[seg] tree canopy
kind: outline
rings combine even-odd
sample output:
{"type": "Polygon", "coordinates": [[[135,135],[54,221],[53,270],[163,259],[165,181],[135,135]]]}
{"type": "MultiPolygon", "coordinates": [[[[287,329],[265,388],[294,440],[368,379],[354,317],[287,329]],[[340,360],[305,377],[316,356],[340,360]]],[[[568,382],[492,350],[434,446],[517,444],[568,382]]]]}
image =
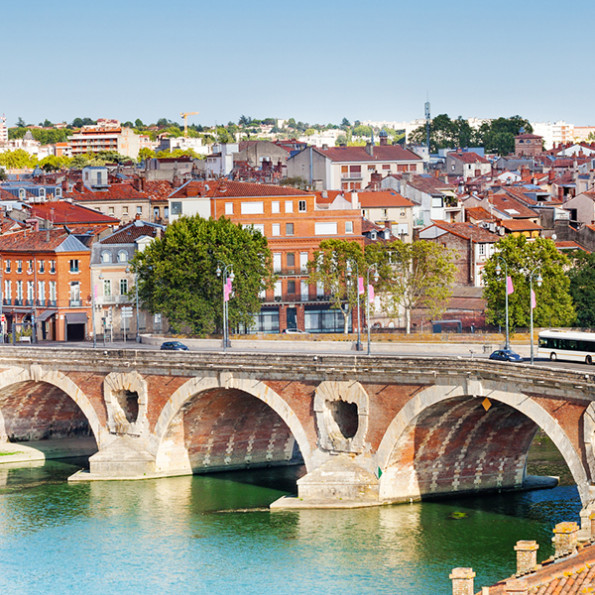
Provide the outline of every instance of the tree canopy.
{"type": "Polygon", "coordinates": [[[152,313],[161,313],[167,317],[174,332],[188,331],[195,334],[209,334],[223,329],[223,281],[216,273],[219,263],[229,264],[235,274],[233,285],[233,296],[228,303],[230,329],[242,325],[249,328],[254,324],[254,317],[260,310],[259,294],[270,282],[271,257],[266,238],[252,228],[243,228],[224,218],[208,220],[196,216],[180,218],[168,226],[162,238],[155,239],[143,252],[138,253],[133,262],[133,267],[138,275],[139,297],[146,309],[152,313]]]}
{"type": "Polygon", "coordinates": [[[444,310],[448,299],[451,295],[455,277],[456,269],[452,252],[437,243],[421,240],[408,243],[398,240],[388,243],[375,243],[366,248],[367,261],[376,265],[378,272],[378,281],[376,289],[380,296],[382,306],[389,317],[398,317],[400,309],[404,311],[406,332],[411,333],[411,315],[414,309],[427,307],[432,318],[438,317],[444,310]]]}
{"type": "Polygon", "coordinates": [[[486,262],[483,273],[484,287],[484,297],[487,301],[486,314],[486,322],[504,327],[506,322],[505,317],[505,301],[506,281],[504,264],[498,260],[497,255],[506,263],[507,273],[511,278],[513,286],[513,293],[509,294],[509,328],[513,330],[518,327],[528,327],[530,320],[529,274],[534,271],[533,289],[536,296],[536,306],[534,310],[534,324],[538,327],[572,325],[576,316],[570,293],[570,281],[564,270],[569,266],[568,256],[558,253],[554,241],[546,238],[537,238],[530,243],[525,236],[515,236],[510,235],[500,240],[496,245],[496,253],[486,262]],[[542,286],[537,285],[537,272],[542,276],[542,286]],[[501,273],[497,273],[497,264],[500,263],[501,273]]]}
{"type": "Polygon", "coordinates": [[[575,256],[572,268],[568,271],[568,275],[570,282],[570,291],[576,310],[576,322],[578,326],[591,328],[595,326],[595,253],[585,253],[581,251],[575,256]]]}
{"type": "Polygon", "coordinates": [[[348,333],[352,310],[357,307],[358,291],[356,271],[361,277],[365,269],[364,253],[359,242],[333,239],[327,239],[320,242],[319,247],[314,253],[308,264],[309,280],[311,284],[323,284],[325,293],[329,296],[331,308],[340,309],[344,317],[344,332],[348,333]]]}

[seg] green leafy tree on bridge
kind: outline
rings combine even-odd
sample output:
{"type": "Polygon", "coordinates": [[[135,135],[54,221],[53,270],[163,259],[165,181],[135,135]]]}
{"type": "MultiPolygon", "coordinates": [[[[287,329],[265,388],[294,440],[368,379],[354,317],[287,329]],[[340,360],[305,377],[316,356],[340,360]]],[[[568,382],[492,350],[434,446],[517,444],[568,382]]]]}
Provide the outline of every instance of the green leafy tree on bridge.
{"type": "Polygon", "coordinates": [[[422,240],[407,243],[397,240],[393,242],[372,244],[366,248],[366,258],[370,264],[375,263],[379,274],[376,290],[379,294],[382,307],[389,317],[398,319],[400,312],[404,312],[406,332],[411,333],[411,316],[414,309],[427,308],[432,318],[439,317],[444,310],[447,302],[452,293],[456,271],[452,251],[446,250],[442,245],[422,240]]]}
{"type": "Polygon", "coordinates": [[[585,253],[581,251],[575,256],[572,267],[568,272],[570,283],[570,293],[573,299],[576,309],[577,317],[576,322],[578,326],[591,328],[595,327],[595,253],[585,253]]]}
{"type": "Polygon", "coordinates": [[[352,313],[357,306],[358,293],[358,282],[356,272],[356,265],[359,276],[363,276],[365,269],[364,253],[360,244],[353,241],[329,239],[320,242],[319,247],[314,253],[313,258],[308,262],[309,280],[310,284],[321,284],[329,298],[331,308],[340,310],[344,318],[344,331],[347,335],[349,329],[349,323],[352,313]]]}
{"type": "Polygon", "coordinates": [[[223,329],[222,305],[223,295],[222,279],[216,275],[218,264],[222,262],[232,266],[235,277],[233,281],[233,296],[228,303],[230,328],[253,326],[255,316],[260,310],[259,293],[271,282],[271,257],[266,238],[253,228],[243,228],[224,218],[218,220],[196,217],[182,217],[169,226],[162,237],[154,240],[144,251],[137,254],[133,262],[133,267],[138,276],[139,299],[150,313],[161,313],[166,316],[173,330],[177,333],[188,329],[191,333],[205,335],[223,329]]]}
{"type": "MultiPolygon", "coordinates": [[[[541,288],[536,281],[537,273],[534,277],[533,287],[536,297],[536,306],[533,313],[535,327],[567,326],[573,324],[576,316],[570,292],[570,281],[565,272],[570,263],[567,256],[558,252],[552,239],[540,238],[528,242],[525,236],[515,236],[509,235],[496,244],[496,254],[505,261],[513,286],[513,293],[509,294],[509,328],[528,327],[530,322],[530,301],[529,274],[538,267],[543,281],[541,288]]],[[[506,280],[502,263],[501,272],[497,274],[498,259],[495,254],[486,262],[483,273],[484,286],[484,297],[487,301],[486,314],[486,322],[503,327],[505,326],[505,302],[506,280]]]]}

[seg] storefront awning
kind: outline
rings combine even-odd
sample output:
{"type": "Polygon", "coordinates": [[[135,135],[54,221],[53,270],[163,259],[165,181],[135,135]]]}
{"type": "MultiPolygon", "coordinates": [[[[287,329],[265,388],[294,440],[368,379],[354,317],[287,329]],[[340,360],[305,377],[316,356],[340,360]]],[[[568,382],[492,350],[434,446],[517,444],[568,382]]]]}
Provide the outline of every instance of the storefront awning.
{"type": "Polygon", "coordinates": [[[40,322],[44,322],[45,321],[52,316],[57,313],[55,310],[46,310],[37,316],[37,320],[40,322]]]}
{"type": "Polygon", "coordinates": [[[82,312],[71,312],[65,314],[66,324],[87,324],[87,317],[86,313],[82,312]]]}

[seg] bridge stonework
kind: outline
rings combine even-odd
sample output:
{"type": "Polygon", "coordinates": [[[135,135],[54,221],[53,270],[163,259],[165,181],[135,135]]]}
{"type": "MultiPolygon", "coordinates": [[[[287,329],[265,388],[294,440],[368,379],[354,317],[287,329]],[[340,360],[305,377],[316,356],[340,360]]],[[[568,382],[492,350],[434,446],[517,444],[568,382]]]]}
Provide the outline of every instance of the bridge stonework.
{"type": "Polygon", "coordinates": [[[27,459],[92,453],[89,472],[79,472],[73,479],[136,479],[304,462],[306,474],[298,481],[298,498],[281,500],[275,506],[368,506],[450,494],[522,488],[526,480],[526,455],[537,429],[542,428],[562,454],[577,484],[586,515],[592,509],[595,496],[595,396],[593,376],[571,371],[464,359],[345,356],[196,353],[171,354],[144,350],[82,350],[24,347],[0,347],[0,455],[0,461],[13,463],[27,459]]]}

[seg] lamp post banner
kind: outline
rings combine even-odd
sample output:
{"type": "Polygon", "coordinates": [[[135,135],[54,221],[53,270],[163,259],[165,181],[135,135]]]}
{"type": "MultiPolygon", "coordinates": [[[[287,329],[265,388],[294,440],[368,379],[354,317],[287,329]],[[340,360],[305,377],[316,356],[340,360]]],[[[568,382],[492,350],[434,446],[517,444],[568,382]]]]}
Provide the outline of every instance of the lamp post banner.
{"type": "Polygon", "coordinates": [[[536,296],[534,290],[531,290],[531,308],[532,310],[536,308],[536,296]]]}
{"type": "Polygon", "coordinates": [[[507,285],[506,290],[508,295],[512,294],[514,291],[514,289],[512,279],[510,276],[507,276],[507,285]]]}
{"type": "Polygon", "coordinates": [[[362,277],[358,277],[358,293],[359,295],[363,295],[365,293],[364,288],[364,278],[362,277]]]}
{"type": "Polygon", "coordinates": [[[369,302],[373,302],[375,297],[374,289],[373,285],[369,284],[368,287],[368,296],[369,302]]]}

